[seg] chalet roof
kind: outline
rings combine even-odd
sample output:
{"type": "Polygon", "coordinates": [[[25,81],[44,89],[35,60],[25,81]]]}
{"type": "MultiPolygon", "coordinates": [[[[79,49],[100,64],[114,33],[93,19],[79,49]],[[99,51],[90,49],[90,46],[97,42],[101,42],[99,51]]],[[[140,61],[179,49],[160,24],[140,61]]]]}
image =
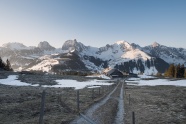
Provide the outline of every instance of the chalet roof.
{"type": "Polygon", "coordinates": [[[108,76],[109,75],[116,71],[119,71],[116,69],[109,69],[111,70],[107,71],[108,76]]]}
{"type": "Polygon", "coordinates": [[[113,69],[111,68],[107,68],[102,71],[102,72],[106,73],[111,70],[113,69]]]}

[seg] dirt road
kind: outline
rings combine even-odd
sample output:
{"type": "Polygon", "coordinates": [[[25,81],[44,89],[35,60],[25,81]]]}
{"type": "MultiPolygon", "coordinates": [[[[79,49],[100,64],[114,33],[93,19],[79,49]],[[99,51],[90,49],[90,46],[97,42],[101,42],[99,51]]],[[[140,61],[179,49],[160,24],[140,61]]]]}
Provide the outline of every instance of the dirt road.
{"type": "Polygon", "coordinates": [[[121,82],[119,82],[117,86],[103,99],[89,108],[85,113],[84,115],[81,115],[70,124],[91,124],[89,123],[96,124],[109,124],[113,123],[118,124],[123,124],[124,122],[124,106],[123,97],[124,99],[123,92],[123,83],[121,82]]]}

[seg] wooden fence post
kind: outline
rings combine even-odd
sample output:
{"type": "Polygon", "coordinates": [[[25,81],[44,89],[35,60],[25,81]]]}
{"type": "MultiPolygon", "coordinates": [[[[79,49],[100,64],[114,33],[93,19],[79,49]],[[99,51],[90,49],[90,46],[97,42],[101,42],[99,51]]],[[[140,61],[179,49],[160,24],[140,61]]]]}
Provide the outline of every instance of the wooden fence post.
{"type": "Polygon", "coordinates": [[[104,96],[104,86],[102,86],[102,93],[104,96]]]}
{"type": "Polygon", "coordinates": [[[135,114],[136,113],[132,112],[132,124],[135,124],[135,114]]]}
{"type": "Polygon", "coordinates": [[[42,93],[41,104],[40,115],[39,120],[39,124],[43,124],[43,119],[44,113],[45,101],[45,97],[46,93],[44,89],[42,93]]]}
{"type": "Polygon", "coordinates": [[[79,114],[79,90],[77,90],[77,111],[79,114]]]}
{"type": "Polygon", "coordinates": [[[99,96],[100,94],[100,86],[99,88],[99,96]]]}
{"type": "Polygon", "coordinates": [[[92,88],[92,99],[94,99],[94,88],[92,88]]]}

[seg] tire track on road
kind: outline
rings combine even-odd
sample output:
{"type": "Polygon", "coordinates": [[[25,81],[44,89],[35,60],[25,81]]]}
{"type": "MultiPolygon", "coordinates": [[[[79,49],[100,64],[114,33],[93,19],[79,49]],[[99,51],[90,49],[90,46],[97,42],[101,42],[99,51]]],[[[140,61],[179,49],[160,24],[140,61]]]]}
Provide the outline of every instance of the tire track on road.
{"type": "MultiPolygon", "coordinates": [[[[100,101],[101,102],[96,103],[89,108],[85,113],[85,117],[86,116],[94,121],[98,122],[100,121],[97,121],[97,118],[94,118],[93,115],[94,112],[108,101],[111,97],[111,96],[116,90],[120,84],[120,81],[115,88],[113,88],[115,89],[111,91],[105,98],[100,101]]],[[[83,118],[80,116],[72,122],[70,123],[73,124],[89,124],[89,122],[88,122],[83,118]]]]}
{"type": "Polygon", "coordinates": [[[122,88],[121,86],[119,101],[118,106],[118,110],[117,115],[116,115],[114,124],[124,124],[124,92],[123,87],[124,83],[122,83],[122,88]]]}

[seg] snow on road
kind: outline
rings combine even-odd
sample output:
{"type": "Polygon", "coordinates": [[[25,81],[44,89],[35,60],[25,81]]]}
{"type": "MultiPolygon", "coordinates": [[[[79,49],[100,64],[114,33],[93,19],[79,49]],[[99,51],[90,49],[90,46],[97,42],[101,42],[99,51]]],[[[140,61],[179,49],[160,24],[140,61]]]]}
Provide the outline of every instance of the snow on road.
{"type": "Polygon", "coordinates": [[[116,115],[114,124],[124,124],[124,88],[123,87],[124,83],[122,83],[122,86],[120,92],[120,96],[118,106],[118,110],[117,115],[116,115]]]}

